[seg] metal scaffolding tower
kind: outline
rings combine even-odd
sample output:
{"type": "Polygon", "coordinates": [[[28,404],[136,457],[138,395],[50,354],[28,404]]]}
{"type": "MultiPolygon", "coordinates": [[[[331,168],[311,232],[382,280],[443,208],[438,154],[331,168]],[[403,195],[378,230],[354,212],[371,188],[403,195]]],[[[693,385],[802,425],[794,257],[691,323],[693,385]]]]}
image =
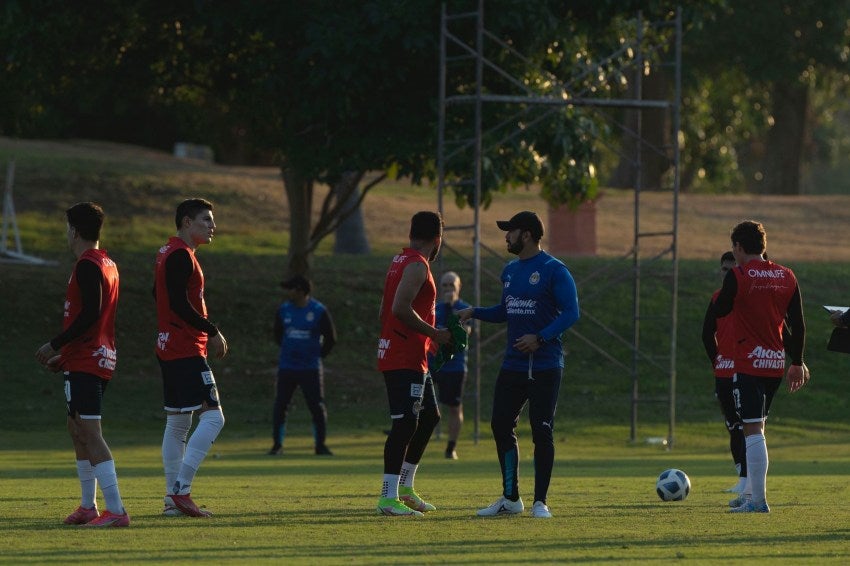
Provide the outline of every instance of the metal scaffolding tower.
{"type": "MultiPolygon", "coordinates": [[[[449,14],[444,3],[441,18],[439,95],[438,174],[438,208],[442,214],[444,190],[460,185],[472,188],[472,224],[445,228],[473,231],[472,267],[475,304],[481,304],[481,264],[480,217],[483,161],[491,147],[485,147],[485,138],[497,147],[522,130],[530,129],[564,107],[582,107],[634,142],[634,155],[618,155],[630,164],[634,181],[634,229],[631,248],[623,257],[632,263],[624,275],[592,273],[595,293],[608,282],[632,276],[632,334],[626,337],[603,322],[604,318],[582,307],[582,328],[592,325],[607,333],[613,343],[628,345],[629,359],[617,358],[598,342],[584,335],[584,330],[571,329],[570,334],[631,376],[631,442],[637,439],[638,407],[641,403],[666,403],[668,407],[667,448],[675,441],[678,272],[677,232],[678,228],[679,160],[682,19],[680,10],[660,22],[645,21],[639,13],[633,21],[633,35],[622,38],[609,55],[594,63],[585,62],[583,74],[564,80],[550,76],[550,81],[558,86],[558,95],[539,95],[520,78],[505,70],[491,53],[528,60],[505,40],[487,31],[484,21],[484,0],[479,0],[476,11],[449,14]],[[642,225],[642,165],[645,152],[654,152],[668,160],[671,174],[669,192],[671,212],[669,228],[649,230],[642,225]],[[669,309],[661,317],[669,339],[660,348],[656,339],[643,341],[644,332],[659,320],[659,314],[642,311],[645,279],[658,277],[668,284],[669,309]],[[609,68],[624,61],[621,76],[630,75],[631,98],[610,98],[582,88],[589,69],[609,68]],[[674,73],[674,85],[668,98],[644,98],[643,77],[653,67],[674,73]],[[669,118],[669,144],[653,144],[644,134],[643,114],[649,110],[664,111],[669,118]],[[484,109],[487,104],[514,105],[518,113],[497,124],[484,124],[484,109]],[[640,383],[654,375],[667,378],[667,395],[641,397],[640,383]],[[672,29],[672,44],[654,44],[645,37],[645,30],[672,29]],[[614,110],[635,112],[633,122],[610,116],[614,110]],[[500,92],[488,78],[495,77],[498,85],[512,85],[511,92],[500,92]],[[467,174],[457,175],[458,163],[468,163],[467,174]],[[541,115],[533,116],[533,110],[543,110],[541,115]]],[[[471,354],[475,386],[475,439],[479,435],[481,368],[481,333],[477,322],[474,328],[471,354]]]]}

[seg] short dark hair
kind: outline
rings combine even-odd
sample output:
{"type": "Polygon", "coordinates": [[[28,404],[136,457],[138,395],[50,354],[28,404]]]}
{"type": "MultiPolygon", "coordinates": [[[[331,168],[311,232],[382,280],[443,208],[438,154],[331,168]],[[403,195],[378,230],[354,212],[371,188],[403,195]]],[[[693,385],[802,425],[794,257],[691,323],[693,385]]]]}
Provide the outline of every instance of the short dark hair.
{"type": "Polygon", "coordinates": [[[308,295],[311,293],[312,287],[311,281],[304,276],[296,274],[290,278],[281,282],[280,286],[285,289],[300,289],[304,294],[308,295]]]}
{"type": "Polygon", "coordinates": [[[733,245],[736,243],[740,244],[746,254],[761,254],[765,251],[767,238],[765,229],[761,223],[753,220],[745,220],[734,227],[731,233],[731,240],[733,245]]]}
{"type": "Polygon", "coordinates": [[[734,255],[731,251],[727,251],[722,254],[720,261],[721,265],[726,262],[732,262],[734,263],[736,261],[734,255]]]}
{"type": "Polygon", "coordinates": [[[74,205],[66,210],[66,216],[68,224],[78,232],[80,237],[88,241],[95,242],[100,239],[100,233],[104,220],[104,212],[101,206],[92,202],[82,202],[74,205]]]}
{"type": "Polygon", "coordinates": [[[176,226],[178,230],[181,228],[183,218],[188,216],[190,219],[194,219],[201,211],[213,211],[213,204],[203,198],[193,198],[185,200],[179,204],[176,211],[175,220],[176,226]]]}
{"type": "Polygon", "coordinates": [[[442,235],[443,231],[443,220],[441,216],[438,212],[428,211],[419,211],[411,219],[409,238],[413,240],[431,241],[442,235]]]}

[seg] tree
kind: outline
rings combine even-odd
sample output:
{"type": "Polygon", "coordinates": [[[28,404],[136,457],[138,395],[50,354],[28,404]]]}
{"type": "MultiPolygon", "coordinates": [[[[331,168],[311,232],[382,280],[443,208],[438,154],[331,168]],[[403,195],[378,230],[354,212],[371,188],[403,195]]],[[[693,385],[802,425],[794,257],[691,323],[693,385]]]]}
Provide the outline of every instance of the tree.
{"type": "Polygon", "coordinates": [[[755,118],[736,119],[724,129],[745,140],[736,147],[746,184],[753,192],[795,194],[800,191],[800,169],[806,154],[805,149],[818,118],[810,110],[813,90],[824,88],[837,72],[846,79],[848,59],[847,37],[850,31],[847,15],[850,11],[850,0],[827,0],[812,3],[788,2],[753,3],[742,0],[729,0],[695,27],[689,38],[689,58],[698,68],[704,80],[714,77],[733,77],[738,81],[736,97],[725,100],[724,108],[735,116],[750,116],[755,118]],[[741,135],[741,127],[756,126],[741,135]]]}

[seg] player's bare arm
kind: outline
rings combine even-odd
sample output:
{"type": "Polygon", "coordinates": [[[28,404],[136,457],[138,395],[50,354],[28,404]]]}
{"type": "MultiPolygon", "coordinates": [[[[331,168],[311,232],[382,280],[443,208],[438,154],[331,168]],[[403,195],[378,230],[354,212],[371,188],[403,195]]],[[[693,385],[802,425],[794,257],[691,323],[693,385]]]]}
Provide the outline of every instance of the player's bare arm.
{"type": "Polygon", "coordinates": [[[429,337],[439,344],[447,344],[451,339],[451,332],[447,329],[438,329],[425,322],[414,310],[412,305],[417,294],[427,279],[427,266],[420,262],[415,262],[406,266],[396,291],[392,306],[392,314],[413,330],[429,337]]]}

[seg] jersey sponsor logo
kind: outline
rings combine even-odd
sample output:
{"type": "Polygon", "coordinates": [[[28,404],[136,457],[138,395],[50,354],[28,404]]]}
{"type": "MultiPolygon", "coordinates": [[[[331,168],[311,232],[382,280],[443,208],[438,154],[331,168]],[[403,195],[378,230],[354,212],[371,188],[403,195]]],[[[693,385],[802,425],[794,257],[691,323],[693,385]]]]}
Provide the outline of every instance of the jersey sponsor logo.
{"type": "Polygon", "coordinates": [[[308,322],[312,322],[315,320],[315,316],[313,312],[311,311],[306,314],[305,318],[308,322]]]}
{"type": "Polygon", "coordinates": [[[166,244],[159,249],[159,253],[162,254],[166,253],[170,248],[170,244],[166,244]]]}
{"type": "Polygon", "coordinates": [[[170,337],[170,332],[159,332],[157,340],[157,348],[160,350],[165,351],[170,337]]]}
{"type": "Polygon", "coordinates": [[[758,369],[783,369],[785,365],[785,354],[784,350],[773,350],[765,348],[761,346],[756,346],[747,356],[752,362],[752,367],[758,369]]]}
{"type": "Polygon", "coordinates": [[[768,278],[781,279],[785,278],[786,274],[785,270],[781,269],[758,269],[752,268],[748,270],[748,276],[755,278],[768,278]]]}
{"type": "Polygon", "coordinates": [[[536,300],[530,299],[523,299],[511,296],[507,296],[505,299],[505,305],[507,314],[512,315],[532,315],[536,314],[536,300]]]}
{"type": "Polygon", "coordinates": [[[530,275],[529,279],[529,283],[532,285],[536,285],[540,280],[540,276],[539,272],[535,271],[530,275]]]}
{"type": "Polygon", "coordinates": [[[390,347],[391,342],[390,339],[381,338],[379,339],[378,356],[379,359],[383,359],[386,355],[387,351],[390,347]]]}
{"type": "Polygon", "coordinates": [[[64,304],[64,318],[68,318],[70,315],[71,302],[66,300],[64,304]]]}
{"type": "Polygon", "coordinates": [[[286,332],[286,336],[290,339],[301,340],[308,340],[311,338],[311,334],[310,330],[301,329],[295,328],[288,328],[286,332]]]}
{"type": "Polygon", "coordinates": [[[724,358],[722,355],[718,354],[716,358],[715,365],[715,369],[734,369],[734,360],[729,358],[724,358]]]}
{"type": "Polygon", "coordinates": [[[101,357],[98,361],[98,366],[105,369],[114,370],[116,366],[117,358],[117,350],[111,349],[104,345],[102,345],[97,350],[92,351],[92,357],[101,357]]]}

